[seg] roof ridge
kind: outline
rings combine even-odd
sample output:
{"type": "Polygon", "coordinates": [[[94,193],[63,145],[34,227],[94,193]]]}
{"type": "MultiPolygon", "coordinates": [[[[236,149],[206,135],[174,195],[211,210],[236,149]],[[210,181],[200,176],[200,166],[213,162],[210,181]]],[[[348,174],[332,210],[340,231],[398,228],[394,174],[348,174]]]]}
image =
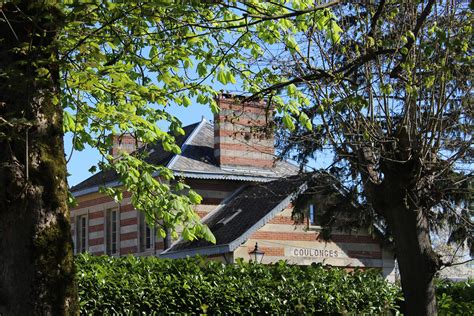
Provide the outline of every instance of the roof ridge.
{"type": "MultiPolygon", "coordinates": [[[[207,121],[203,116],[201,120],[201,121],[197,123],[197,125],[187,137],[183,143],[181,147],[181,153],[183,153],[186,148],[189,144],[200,131],[204,125],[207,121]]],[[[174,154],[174,155],[169,162],[166,167],[170,169],[171,169],[176,162],[178,158],[179,154],[174,154]]],[[[191,125],[187,125],[189,126],[193,125],[192,123],[191,125]]]]}

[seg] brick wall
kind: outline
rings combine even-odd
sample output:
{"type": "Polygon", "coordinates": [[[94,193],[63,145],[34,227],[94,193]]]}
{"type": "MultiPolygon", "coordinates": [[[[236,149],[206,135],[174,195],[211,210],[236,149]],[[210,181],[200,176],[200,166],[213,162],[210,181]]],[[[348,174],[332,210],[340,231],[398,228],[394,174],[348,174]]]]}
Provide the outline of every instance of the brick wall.
{"type": "Polygon", "coordinates": [[[380,269],[386,279],[393,281],[394,271],[394,264],[393,255],[381,246],[381,242],[375,237],[362,230],[356,233],[350,234],[338,231],[334,232],[330,240],[323,239],[319,228],[302,225],[296,225],[291,218],[292,207],[291,205],[254,233],[238,248],[234,252],[234,258],[241,258],[247,261],[251,259],[250,252],[254,251],[255,243],[258,243],[259,249],[264,252],[263,263],[274,263],[282,259],[292,264],[307,265],[314,263],[321,263],[329,266],[353,269],[358,268],[375,268],[380,269]]]}
{"type": "Polygon", "coordinates": [[[251,167],[272,168],[274,160],[274,134],[271,127],[273,116],[273,109],[269,107],[265,101],[241,102],[241,98],[230,95],[222,94],[216,100],[221,110],[214,118],[215,123],[214,138],[214,154],[220,166],[227,167],[251,167]]]}
{"type": "MultiPolygon", "coordinates": [[[[139,214],[130,203],[130,194],[125,191],[123,201],[119,204],[115,203],[111,198],[98,193],[89,194],[78,198],[78,206],[71,209],[71,231],[74,243],[76,241],[75,220],[77,216],[87,215],[87,221],[88,225],[87,234],[87,251],[95,255],[101,255],[106,253],[106,233],[107,229],[106,224],[106,213],[108,209],[117,209],[119,212],[118,256],[130,254],[141,255],[154,255],[162,251],[164,247],[163,238],[155,236],[154,245],[154,250],[150,249],[140,252],[139,214]]],[[[241,181],[227,181],[187,179],[187,183],[198,193],[204,198],[202,204],[196,206],[196,211],[200,217],[204,217],[211,211],[215,209],[220,202],[245,183],[241,181]]]]}

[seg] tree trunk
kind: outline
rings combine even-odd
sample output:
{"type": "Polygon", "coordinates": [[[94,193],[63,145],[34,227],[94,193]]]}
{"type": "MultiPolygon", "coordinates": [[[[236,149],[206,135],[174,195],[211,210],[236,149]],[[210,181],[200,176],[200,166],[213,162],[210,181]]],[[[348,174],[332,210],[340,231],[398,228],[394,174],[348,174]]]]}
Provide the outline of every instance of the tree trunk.
{"type": "Polygon", "coordinates": [[[404,177],[405,170],[398,169],[397,173],[387,174],[381,185],[375,190],[378,194],[371,194],[376,210],[385,217],[395,243],[395,251],[400,271],[401,281],[405,302],[405,315],[437,315],[437,308],[433,278],[439,268],[440,260],[433,250],[431,245],[428,219],[422,209],[418,208],[412,199],[414,195],[411,191],[409,177],[404,177]]]}
{"type": "Polygon", "coordinates": [[[45,1],[22,1],[15,4],[0,4],[4,21],[0,21],[0,36],[1,41],[0,62],[1,75],[0,80],[0,314],[9,315],[68,315],[77,313],[77,295],[74,284],[74,267],[67,201],[66,165],[64,157],[62,121],[62,108],[59,102],[58,67],[54,62],[56,54],[55,41],[64,18],[61,11],[45,1]]]}
{"type": "Polygon", "coordinates": [[[434,281],[433,283],[434,276],[439,267],[437,259],[432,250],[426,218],[421,215],[421,211],[402,208],[389,210],[405,216],[393,216],[393,220],[389,220],[389,222],[395,242],[395,248],[401,279],[402,289],[405,301],[406,315],[437,315],[437,310],[434,281]]]}

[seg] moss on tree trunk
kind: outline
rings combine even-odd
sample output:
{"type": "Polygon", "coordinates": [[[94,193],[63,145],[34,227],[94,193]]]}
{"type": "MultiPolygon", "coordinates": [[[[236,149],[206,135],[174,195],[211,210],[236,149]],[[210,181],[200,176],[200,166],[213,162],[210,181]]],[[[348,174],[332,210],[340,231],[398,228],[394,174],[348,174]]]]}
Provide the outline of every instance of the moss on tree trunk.
{"type": "Polygon", "coordinates": [[[78,314],[77,297],[74,281],[74,264],[67,203],[66,163],[64,157],[62,122],[62,108],[59,102],[58,66],[54,61],[56,53],[56,38],[64,19],[62,12],[53,5],[38,1],[22,1],[15,4],[0,5],[8,21],[0,22],[0,36],[3,40],[0,55],[0,68],[3,72],[0,81],[0,314],[13,315],[45,314],[66,315],[78,314]]]}

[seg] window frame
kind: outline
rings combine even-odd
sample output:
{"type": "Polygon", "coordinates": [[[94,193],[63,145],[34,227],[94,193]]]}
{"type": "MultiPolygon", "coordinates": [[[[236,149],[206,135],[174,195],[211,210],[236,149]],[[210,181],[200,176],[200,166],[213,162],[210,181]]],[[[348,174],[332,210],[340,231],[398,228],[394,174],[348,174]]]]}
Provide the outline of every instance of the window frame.
{"type": "Polygon", "coordinates": [[[81,215],[76,215],[76,225],[75,242],[75,254],[84,253],[88,251],[88,230],[89,226],[88,215],[86,214],[79,214],[81,215]]]}
{"type": "Polygon", "coordinates": [[[118,255],[120,251],[120,214],[119,209],[115,208],[110,208],[105,211],[106,212],[106,216],[105,242],[106,254],[111,256],[118,255]]]}
{"type": "Polygon", "coordinates": [[[317,209],[315,204],[312,203],[308,205],[307,220],[307,227],[310,229],[320,230],[322,228],[320,224],[317,219],[317,209]]]}
{"type": "Polygon", "coordinates": [[[137,211],[138,213],[138,220],[139,248],[139,252],[149,252],[155,250],[156,229],[156,225],[152,227],[146,223],[146,218],[145,214],[141,211],[137,211]],[[148,243],[149,240],[149,245],[148,243]]]}

